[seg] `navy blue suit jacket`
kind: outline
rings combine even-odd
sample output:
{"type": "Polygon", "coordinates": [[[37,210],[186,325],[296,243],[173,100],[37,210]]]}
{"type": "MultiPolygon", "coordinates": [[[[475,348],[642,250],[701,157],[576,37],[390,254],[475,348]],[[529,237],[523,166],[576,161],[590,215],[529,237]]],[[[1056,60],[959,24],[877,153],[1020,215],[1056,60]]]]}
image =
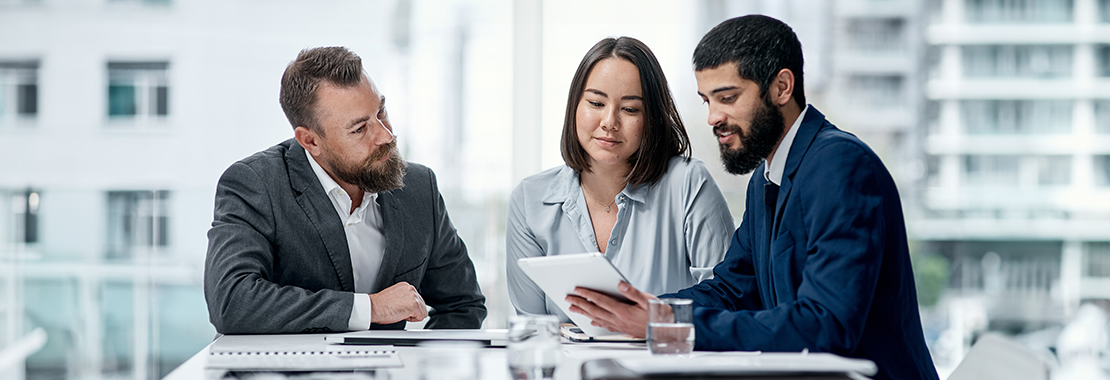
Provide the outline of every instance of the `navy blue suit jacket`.
{"type": "Polygon", "coordinates": [[[855,136],[838,129],[811,105],[791,146],[777,198],[777,219],[768,253],[763,165],[756,169],[748,185],[745,212],[724,261],[714,268],[715,278],[667,296],[693,298],[697,350],[817,351],[873,360],[880,370],[875,379],[938,379],[923,337],[902,211],[896,185],[877,155],[855,136]]]}

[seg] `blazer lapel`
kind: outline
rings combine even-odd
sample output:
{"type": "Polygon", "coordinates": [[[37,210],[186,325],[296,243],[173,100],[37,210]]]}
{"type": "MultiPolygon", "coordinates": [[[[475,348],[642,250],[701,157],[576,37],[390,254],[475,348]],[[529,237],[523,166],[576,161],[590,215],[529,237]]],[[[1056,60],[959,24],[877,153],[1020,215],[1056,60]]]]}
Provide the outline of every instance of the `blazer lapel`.
{"type": "Polygon", "coordinates": [[[295,140],[290,139],[285,143],[292,143],[285,156],[285,160],[288,170],[291,186],[296,192],[296,200],[311,222],[326,249],[339,281],[344,291],[354,291],[353,272],[348,245],[342,224],[332,204],[324,192],[319,180],[310,166],[306,152],[295,140]]]}
{"type": "MultiPolygon", "coordinates": [[[[819,131],[824,123],[825,118],[816,108],[810,105],[802,121],[791,145],[778,193],[775,209],[775,215],[772,232],[770,238],[772,243],[777,236],[783,216],[783,207],[791,195],[793,184],[792,180],[796,173],[800,164],[819,131]]],[[[770,249],[763,258],[770,265],[765,265],[765,270],[770,283],[766,288],[770,294],[764,294],[765,300],[771,300],[772,307],[778,304],[778,292],[777,286],[782,282],[786,285],[784,281],[776,281],[772,261],[773,253],[770,249]]],[[[781,273],[783,277],[787,273],[781,273]]]]}
{"type": "Polygon", "coordinates": [[[792,180],[796,173],[804,156],[813,142],[818,132],[824,123],[825,117],[814,106],[810,105],[801,123],[793,141],[784,168],[783,177],[781,181],[776,207],[775,231],[777,236],[778,227],[780,223],[782,210],[783,206],[788,199],[792,189],[792,180]]]}
{"type": "Polygon", "coordinates": [[[395,274],[400,257],[399,252],[404,252],[405,243],[406,241],[404,223],[405,219],[400,212],[398,205],[400,201],[395,193],[405,190],[401,189],[380,193],[377,198],[382,216],[382,229],[385,247],[382,259],[372,292],[378,292],[392,285],[392,279],[395,274]]]}

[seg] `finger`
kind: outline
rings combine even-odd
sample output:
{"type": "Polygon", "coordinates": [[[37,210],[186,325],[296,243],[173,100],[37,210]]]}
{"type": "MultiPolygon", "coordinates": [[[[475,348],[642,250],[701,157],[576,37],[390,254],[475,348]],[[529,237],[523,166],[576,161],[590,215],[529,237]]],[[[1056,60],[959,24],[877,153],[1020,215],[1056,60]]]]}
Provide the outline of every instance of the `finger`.
{"type": "Polygon", "coordinates": [[[565,299],[572,304],[571,311],[584,315],[595,321],[599,321],[602,323],[608,323],[608,320],[613,318],[613,314],[607,310],[599,307],[594,303],[585,298],[568,295],[565,299]]]}
{"type": "Polygon", "coordinates": [[[650,299],[657,298],[650,294],[640,291],[626,282],[622,281],[618,286],[618,290],[627,298],[638,304],[646,305],[650,299]]]}
{"type": "Polygon", "coordinates": [[[616,314],[621,310],[628,307],[630,305],[619,301],[603,293],[584,288],[579,287],[574,290],[577,293],[588,300],[598,308],[602,309],[609,313],[616,314]]]}

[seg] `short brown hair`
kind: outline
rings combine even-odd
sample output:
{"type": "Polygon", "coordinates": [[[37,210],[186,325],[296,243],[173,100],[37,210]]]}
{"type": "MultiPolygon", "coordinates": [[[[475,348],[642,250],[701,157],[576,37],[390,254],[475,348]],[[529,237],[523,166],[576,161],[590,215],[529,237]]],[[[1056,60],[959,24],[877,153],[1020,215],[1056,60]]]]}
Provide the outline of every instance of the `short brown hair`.
{"type": "Polygon", "coordinates": [[[311,129],[322,135],[325,131],[317,123],[315,109],[317,98],[316,93],[321,81],[326,81],[335,85],[346,87],[357,85],[362,80],[363,70],[360,57],[344,47],[321,47],[317,48],[308,48],[301,51],[293,62],[288,65],[282,77],[279,100],[283,110],[293,128],[303,126],[311,129]]]}
{"type": "Polygon", "coordinates": [[[613,57],[628,60],[638,68],[644,104],[645,120],[643,137],[638,150],[627,159],[632,168],[626,180],[633,186],[645,183],[654,184],[665,174],[670,158],[681,155],[688,161],[690,157],[690,142],[683,123],[679,115],[661,67],[651,50],[639,40],[629,37],[603,39],[593,46],[584,57],[573,77],[569,92],[561,143],[561,153],[566,164],[579,173],[590,170],[588,155],[578,142],[576,123],[576,110],[584,93],[588,76],[598,61],[613,57]]]}

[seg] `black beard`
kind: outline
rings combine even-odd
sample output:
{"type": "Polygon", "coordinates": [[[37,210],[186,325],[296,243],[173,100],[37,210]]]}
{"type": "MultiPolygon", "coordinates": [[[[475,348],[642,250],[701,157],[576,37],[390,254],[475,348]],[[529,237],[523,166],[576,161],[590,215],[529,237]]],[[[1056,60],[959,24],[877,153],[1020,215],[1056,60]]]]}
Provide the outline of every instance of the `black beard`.
{"type": "Polygon", "coordinates": [[[734,151],[726,145],[720,144],[721,159],[727,172],[736,175],[743,175],[751,172],[760,165],[765,158],[770,155],[784,131],[784,119],[781,112],[771,102],[769,98],[764,97],[763,105],[756,111],[751,120],[749,133],[734,125],[727,125],[714,130],[733,131],[739,135],[742,146],[734,151]]]}
{"type": "Polygon", "coordinates": [[[385,192],[403,187],[403,179],[405,167],[405,163],[396,148],[396,140],[380,148],[359,166],[349,165],[335,159],[329,155],[325,155],[325,159],[333,171],[335,176],[341,181],[356,186],[366,192],[373,193],[385,192]],[[379,167],[375,167],[374,163],[380,160],[387,154],[391,156],[379,167]]]}

